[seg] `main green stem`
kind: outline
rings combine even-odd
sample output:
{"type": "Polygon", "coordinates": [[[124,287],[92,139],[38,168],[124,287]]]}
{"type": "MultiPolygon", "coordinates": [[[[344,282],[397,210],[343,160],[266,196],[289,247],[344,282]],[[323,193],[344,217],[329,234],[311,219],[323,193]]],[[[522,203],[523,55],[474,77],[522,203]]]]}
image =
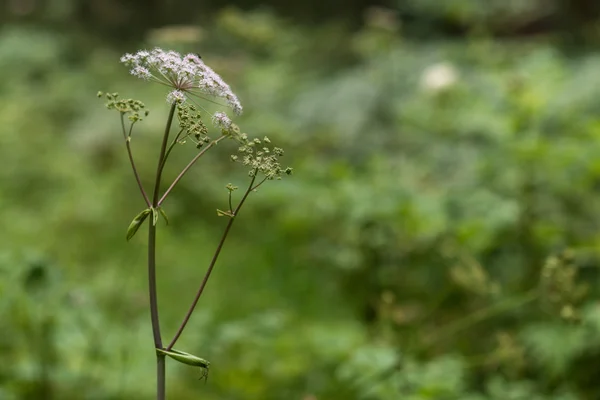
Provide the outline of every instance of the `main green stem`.
{"type": "MultiPolygon", "coordinates": [[[[151,319],[155,348],[159,349],[163,348],[160,328],[158,306],[156,282],[156,227],[153,223],[153,219],[149,219],[148,252],[148,271],[149,295],[151,319]]],[[[175,102],[171,107],[167,121],[164,134],[157,166],[156,176],[152,200],[152,207],[155,208],[158,206],[160,186],[169,134],[175,111],[177,105],[175,102]]],[[[166,395],[165,355],[157,353],[157,394],[156,396],[157,400],[166,400],[166,395]]]]}

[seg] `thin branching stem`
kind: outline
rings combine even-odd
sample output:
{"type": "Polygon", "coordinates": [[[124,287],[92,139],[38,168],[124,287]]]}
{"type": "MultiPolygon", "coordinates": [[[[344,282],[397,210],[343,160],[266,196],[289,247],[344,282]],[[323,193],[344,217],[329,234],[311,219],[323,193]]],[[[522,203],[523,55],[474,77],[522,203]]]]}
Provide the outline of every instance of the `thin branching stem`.
{"type": "Polygon", "coordinates": [[[257,189],[259,187],[265,182],[269,179],[266,176],[263,180],[253,187],[252,188],[251,190],[253,191],[257,189]]]}
{"type": "Polygon", "coordinates": [[[147,206],[149,207],[151,203],[144,189],[138,172],[133,158],[130,142],[131,133],[131,129],[133,126],[133,122],[127,135],[125,126],[124,117],[124,113],[120,112],[121,120],[121,124],[124,137],[126,145],[128,155],[133,172],[137,183],[141,193],[147,206]]]}
{"type": "Polygon", "coordinates": [[[171,152],[174,147],[178,142],[182,132],[185,130],[181,129],[177,134],[174,139],[169,146],[166,151],[163,161],[163,169],[171,152]]]}
{"type": "Polygon", "coordinates": [[[188,163],[175,179],[157,203],[157,207],[161,206],[161,205],[168,195],[176,185],[183,177],[187,171],[191,168],[198,159],[202,156],[211,148],[217,144],[222,140],[228,136],[222,136],[217,139],[211,142],[188,163]]]}
{"type": "Polygon", "coordinates": [[[187,324],[201,296],[219,256],[233,223],[245,201],[252,190],[257,171],[255,170],[249,185],[243,196],[229,220],[213,256],[206,273],[192,303],[191,304],[185,316],[174,337],[166,349],[170,351],[181,335],[187,324]]]}

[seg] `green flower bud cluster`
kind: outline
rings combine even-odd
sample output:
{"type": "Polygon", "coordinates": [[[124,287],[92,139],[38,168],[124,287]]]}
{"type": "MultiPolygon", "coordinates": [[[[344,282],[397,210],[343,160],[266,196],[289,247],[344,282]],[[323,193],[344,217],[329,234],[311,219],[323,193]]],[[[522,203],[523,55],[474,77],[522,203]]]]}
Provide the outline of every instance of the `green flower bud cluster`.
{"type": "Polygon", "coordinates": [[[185,133],[184,138],[189,137],[193,137],[197,148],[201,148],[205,144],[210,142],[211,140],[208,134],[208,130],[202,119],[201,114],[194,105],[183,103],[178,105],[177,112],[180,127],[185,133]]]}
{"type": "Polygon", "coordinates": [[[263,174],[267,180],[281,179],[282,174],[291,175],[292,171],[290,167],[283,168],[280,163],[279,158],[283,156],[285,152],[281,148],[272,146],[269,138],[265,136],[262,140],[257,138],[249,140],[247,134],[243,133],[236,136],[236,140],[242,145],[238,149],[237,154],[231,155],[231,160],[235,162],[240,162],[245,166],[249,167],[250,171],[248,175],[253,176],[258,173],[263,174]]]}
{"type": "Polygon", "coordinates": [[[119,99],[119,93],[106,93],[99,91],[96,96],[100,98],[106,97],[107,101],[105,104],[108,110],[116,110],[123,114],[128,114],[128,119],[132,122],[140,121],[149,114],[148,110],[141,111],[145,108],[145,104],[138,100],[130,99],[119,99]]]}

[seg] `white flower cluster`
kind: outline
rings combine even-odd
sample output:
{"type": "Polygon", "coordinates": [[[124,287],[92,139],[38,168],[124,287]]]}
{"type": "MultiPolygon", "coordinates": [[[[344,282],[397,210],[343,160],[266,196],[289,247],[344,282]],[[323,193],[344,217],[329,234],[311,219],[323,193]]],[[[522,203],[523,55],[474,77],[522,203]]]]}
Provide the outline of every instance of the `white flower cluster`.
{"type": "Polygon", "coordinates": [[[212,120],[214,125],[219,127],[225,130],[229,130],[231,128],[232,122],[231,120],[225,113],[221,112],[217,112],[213,115],[212,120]]]}
{"type": "Polygon", "coordinates": [[[237,97],[219,75],[209,67],[195,54],[188,54],[182,57],[177,51],[163,51],[160,47],[151,51],[141,50],[134,54],[125,54],[120,61],[130,68],[131,74],[141,79],[158,82],[174,89],[167,95],[167,101],[171,103],[178,101],[185,101],[187,95],[196,95],[201,93],[223,98],[235,114],[241,114],[242,107],[237,97]]]}

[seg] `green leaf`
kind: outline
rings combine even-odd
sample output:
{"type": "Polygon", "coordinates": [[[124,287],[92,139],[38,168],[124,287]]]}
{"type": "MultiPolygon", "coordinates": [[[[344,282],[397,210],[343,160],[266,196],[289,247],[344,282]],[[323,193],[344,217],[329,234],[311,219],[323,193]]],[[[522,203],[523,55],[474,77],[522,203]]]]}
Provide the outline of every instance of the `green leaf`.
{"type": "Polygon", "coordinates": [[[158,219],[159,213],[156,209],[152,207],[151,209],[152,213],[153,222],[153,226],[156,226],[158,219]]]}
{"type": "Polygon", "coordinates": [[[128,228],[126,238],[128,242],[136,233],[139,228],[145,220],[150,213],[151,212],[151,208],[147,208],[149,209],[146,209],[141,212],[133,219],[128,228]]]}
{"type": "Polygon", "coordinates": [[[191,354],[180,351],[173,349],[169,350],[161,349],[156,348],[156,352],[159,354],[163,354],[179,362],[192,366],[201,368],[203,372],[200,379],[205,378],[205,382],[207,381],[210,364],[210,362],[202,358],[195,356],[191,354]]]}
{"type": "Polygon", "coordinates": [[[163,217],[167,225],[169,224],[169,221],[165,212],[162,207],[160,207],[157,209],[161,212],[160,213],[163,217]]]}
{"type": "Polygon", "coordinates": [[[217,210],[217,215],[220,216],[226,216],[232,218],[234,217],[234,215],[233,213],[229,211],[225,211],[218,209],[217,210]]]}
{"type": "Polygon", "coordinates": [[[210,362],[204,359],[185,352],[172,349],[170,350],[156,349],[157,353],[165,355],[179,362],[189,365],[208,369],[210,365],[210,362]]]}

